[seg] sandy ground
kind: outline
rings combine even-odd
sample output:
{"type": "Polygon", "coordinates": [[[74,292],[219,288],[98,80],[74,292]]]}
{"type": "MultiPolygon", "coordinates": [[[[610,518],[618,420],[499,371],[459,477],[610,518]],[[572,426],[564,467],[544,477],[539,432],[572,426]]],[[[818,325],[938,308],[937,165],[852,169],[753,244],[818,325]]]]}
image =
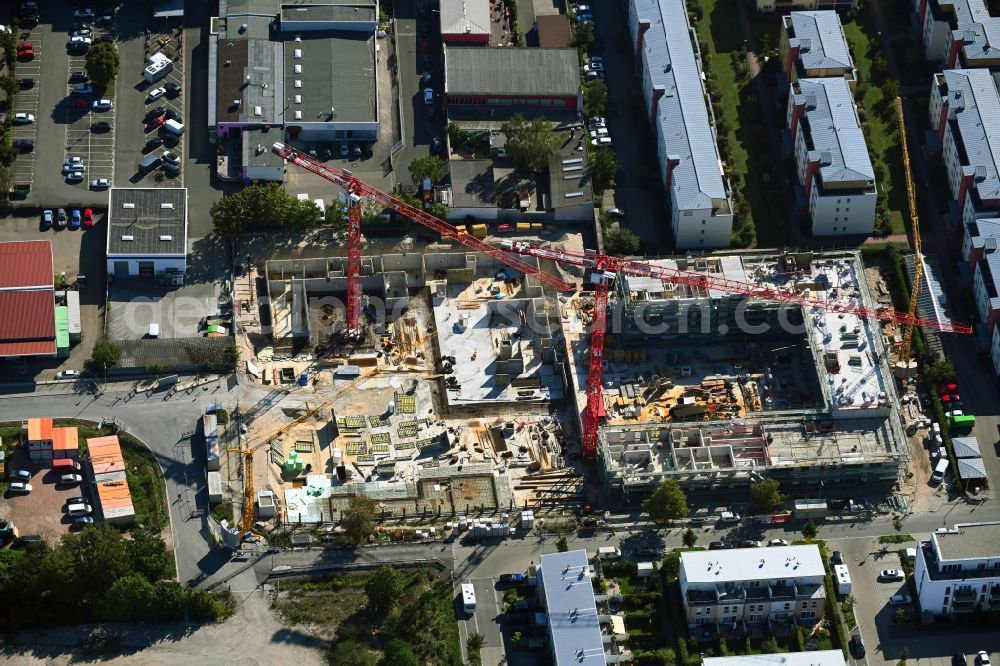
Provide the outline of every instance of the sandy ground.
{"type": "Polygon", "coordinates": [[[276,664],[292,664],[307,666],[326,664],[322,651],[329,643],[282,625],[269,608],[266,593],[256,587],[256,580],[252,571],[247,571],[229,582],[239,601],[239,606],[233,618],[221,624],[198,626],[180,624],[162,625],[107,625],[108,634],[120,637],[120,649],[112,654],[83,653],[74,650],[91,630],[92,626],[61,628],[21,633],[17,638],[19,644],[3,643],[0,658],[5,663],[57,665],[94,662],[137,665],[168,664],[235,664],[249,666],[276,664]]]}

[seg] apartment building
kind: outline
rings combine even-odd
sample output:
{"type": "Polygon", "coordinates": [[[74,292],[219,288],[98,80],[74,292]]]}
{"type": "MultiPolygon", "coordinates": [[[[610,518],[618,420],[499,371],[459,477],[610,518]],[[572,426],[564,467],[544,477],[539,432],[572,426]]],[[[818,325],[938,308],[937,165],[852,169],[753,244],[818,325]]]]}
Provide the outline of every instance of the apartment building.
{"type": "Polygon", "coordinates": [[[976,264],[973,273],[973,294],[979,316],[980,321],[984,322],[991,337],[998,320],[1000,320],[1000,254],[993,252],[985,254],[976,264]]]}
{"type": "Polygon", "coordinates": [[[859,0],[756,0],[756,10],[763,13],[784,12],[796,10],[846,10],[857,9],[859,0]]]}
{"type": "Polygon", "coordinates": [[[970,268],[974,269],[979,260],[988,252],[993,252],[997,250],[1000,239],[1000,218],[973,219],[963,225],[963,236],[962,253],[963,259],[970,264],[970,268]]]}
{"type": "Polygon", "coordinates": [[[821,650],[802,652],[794,652],[771,654],[760,654],[737,656],[707,657],[702,660],[703,666],[846,666],[846,662],[843,652],[839,650],[821,650]]]}
{"type": "Polygon", "coordinates": [[[839,16],[834,10],[819,11],[795,11],[783,17],[779,49],[782,59],[783,70],[789,82],[804,78],[844,77],[853,92],[857,81],[857,74],[839,16]]]}
{"type": "Polygon", "coordinates": [[[965,615],[980,611],[991,612],[1000,611],[1000,522],[957,524],[952,530],[933,532],[929,540],[921,542],[918,549],[914,571],[914,578],[921,609],[926,613],[945,618],[965,615]]]}
{"type": "Polygon", "coordinates": [[[704,249],[726,247],[730,244],[733,216],[731,190],[723,171],[709,102],[702,78],[700,57],[689,21],[684,0],[628,0],[628,23],[656,145],[659,166],[667,194],[673,234],[677,249],[704,249]]]}
{"type": "Polygon", "coordinates": [[[800,200],[803,208],[807,208],[812,222],[812,234],[818,236],[869,234],[873,230],[877,193],[874,171],[854,104],[851,88],[843,77],[799,79],[793,83],[787,106],[787,121],[792,140],[797,175],[803,191],[800,200]]]}
{"type": "Polygon", "coordinates": [[[946,68],[991,68],[1000,66],[1000,17],[991,17],[985,0],[912,0],[921,31],[921,38],[927,59],[933,62],[944,63],[946,68]]]}
{"type": "Polygon", "coordinates": [[[748,625],[799,624],[813,625],[824,616],[826,596],[824,564],[817,545],[794,546],[685,552],[681,554],[679,581],[687,624],[692,628],[702,625],[741,625],[746,629],[748,625]]]}

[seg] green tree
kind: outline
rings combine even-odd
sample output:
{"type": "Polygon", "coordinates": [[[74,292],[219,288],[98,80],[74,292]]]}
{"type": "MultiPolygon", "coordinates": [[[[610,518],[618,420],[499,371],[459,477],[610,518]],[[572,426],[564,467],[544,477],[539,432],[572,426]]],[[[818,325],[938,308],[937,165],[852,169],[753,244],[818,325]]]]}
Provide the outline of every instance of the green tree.
{"type": "Polygon", "coordinates": [[[101,598],[101,615],[105,620],[121,622],[130,621],[138,621],[142,622],[157,619],[158,606],[154,586],[140,574],[136,573],[117,579],[110,588],[101,598]]]}
{"type": "Polygon", "coordinates": [[[784,506],[785,498],[780,489],[780,485],[778,481],[774,479],[765,479],[761,481],[753,484],[750,487],[754,510],[758,513],[772,513],[779,510],[784,506]]]}
{"type": "Polygon", "coordinates": [[[659,486],[652,496],[642,503],[642,509],[655,521],[659,523],[672,521],[688,516],[688,507],[685,494],[676,480],[672,479],[665,479],[659,486]]]}
{"type": "Polygon", "coordinates": [[[815,539],[818,533],[818,529],[814,522],[810,518],[805,524],[802,529],[802,533],[805,538],[809,540],[815,539]]]}
{"type": "Polygon", "coordinates": [[[365,584],[365,590],[368,601],[368,606],[375,616],[382,616],[390,611],[398,600],[403,587],[403,581],[399,573],[390,566],[382,566],[369,576],[365,584]]]}
{"type": "Polygon", "coordinates": [[[469,653],[477,653],[485,646],[486,642],[485,636],[479,633],[473,633],[468,635],[466,646],[469,653]]]}
{"type": "Polygon", "coordinates": [[[594,25],[591,21],[576,23],[574,44],[580,52],[587,52],[594,44],[596,36],[594,25]]]}
{"type": "Polygon", "coordinates": [[[887,59],[883,54],[879,53],[873,57],[870,72],[873,82],[874,80],[879,85],[887,79],[889,72],[887,59]]]}
{"type": "Polygon", "coordinates": [[[327,206],[326,215],[326,224],[334,228],[341,229],[346,228],[348,221],[348,213],[343,204],[337,201],[327,206]]]}
{"type": "Polygon", "coordinates": [[[689,528],[683,533],[682,541],[685,547],[690,548],[694,547],[698,539],[698,535],[693,529],[689,528]]]}
{"type": "Polygon", "coordinates": [[[16,56],[18,34],[14,30],[9,30],[4,32],[0,33],[0,44],[4,52],[4,59],[9,63],[13,63],[16,56]]]}
{"type": "Polygon", "coordinates": [[[446,164],[442,158],[432,155],[418,157],[412,160],[409,166],[409,171],[413,186],[419,189],[424,179],[430,179],[431,183],[436,183],[442,179],[447,172],[446,164]]]}
{"type": "Polygon", "coordinates": [[[116,45],[111,42],[102,42],[92,45],[86,55],[86,72],[97,88],[105,88],[117,77],[120,67],[120,57],[116,45]]]}
{"type": "Polygon", "coordinates": [[[569,550],[569,546],[567,538],[563,536],[556,542],[557,552],[566,552],[569,550]]]}
{"type": "Polygon", "coordinates": [[[679,578],[680,562],[680,553],[675,551],[671,551],[664,556],[661,568],[661,574],[666,582],[671,582],[675,581],[679,578]]]}
{"type": "Polygon", "coordinates": [[[584,112],[586,116],[591,117],[602,116],[606,116],[608,91],[605,81],[600,79],[594,79],[586,83],[584,90],[584,112]]]}
{"type": "Polygon", "coordinates": [[[104,370],[116,366],[120,360],[121,350],[116,344],[102,337],[95,343],[90,360],[90,364],[97,370],[104,370]]]}
{"type": "Polygon", "coordinates": [[[618,229],[610,229],[604,233],[604,249],[606,254],[623,256],[639,254],[641,249],[641,242],[637,235],[628,229],[620,228],[618,229]]]}
{"type": "Polygon", "coordinates": [[[284,226],[296,228],[302,228],[319,222],[320,212],[312,202],[298,200],[292,197],[276,183],[252,185],[218,200],[211,206],[210,211],[215,231],[218,235],[227,240],[232,240],[245,230],[284,226]]]}
{"type": "Polygon", "coordinates": [[[608,189],[614,187],[614,180],[619,166],[615,154],[611,149],[602,147],[591,152],[590,169],[594,191],[599,195],[608,189]]]}
{"type": "Polygon", "coordinates": [[[173,579],[176,575],[172,557],[167,551],[163,539],[159,533],[143,529],[132,530],[131,539],[126,542],[134,571],[142,575],[151,582],[155,582],[165,579],[173,579]]]}
{"type": "Polygon", "coordinates": [[[889,109],[895,109],[893,107],[895,99],[899,94],[899,81],[890,78],[883,81],[880,87],[883,95],[883,100],[889,109]]]}
{"type": "Polygon", "coordinates": [[[411,646],[405,641],[395,638],[387,643],[384,649],[383,663],[387,666],[419,666],[419,661],[411,646]]]}
{"type": "Polygon", "coordinates": [[[501,126],[501,131],[506,138],[506,149],[511,158],[517,166],[526,170],[537,173],[543,171],[547,166],[550,158],[558,148],[560,140],[546,119],[538,117],[529,121],[519,114],[514,114],[510,120],[501,126]]]}
{"type": "Polygon", "coordinates": [[[19,83],[14,77],[8,74],[0,77],[0,89],[4,94],[7,100],[12,100],[19,89],[19,83]]]}
{"type": "Polygon", "coordinates": [[[338,641],[334,646],[330,656],[330,663],[340,666],[376,666],[377,662],[375,656],[369,649],[359,642],[351,640],[338,641]]]}
{"type": "MultiPolygon", "coordinates": [[[[899,608],[895,611],[894,618],[894,622],[898,624],[903,622],[905,619],[905,609],[899,608]]],[[[906,661],[903,657],[898,663],[901,665],[905,665],[906,661]]]]}
{"type": "Polygon", "coordinates": [[[456,149],[463,146],[469,141],[469,137],[468,132],[455,122],[449,122],[446,129],[452,148],[456,149]]]}
{"type": "Polygon", "coordinates": [[[340,522],[347,536],[356,543],[360,543],[368,538],[374,529],[376,513],[376,505],[374,500],[364,495],[352,495],[349,501],[348,507],[344,512],[340,522]]]}
{"type": "Polygon", "coordinates": [[[0,142],[0,165],[7,167],[13,164],[17,156],[17,150],[12,146],[4,142],[0,142]]]}
{"type": "Polygon", "coordinates": [[[923,367],[923,375],[925,380],[933,385],[937,385],[946,384],[953,381],[956,376],[954,366],[951,359],[943,358],[923,367]]]}

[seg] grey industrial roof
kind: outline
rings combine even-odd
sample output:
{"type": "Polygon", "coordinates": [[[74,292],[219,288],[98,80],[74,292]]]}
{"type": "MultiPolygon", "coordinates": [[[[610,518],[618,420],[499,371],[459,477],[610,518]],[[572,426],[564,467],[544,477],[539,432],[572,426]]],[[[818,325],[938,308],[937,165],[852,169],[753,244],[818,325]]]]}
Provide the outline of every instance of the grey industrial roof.
{"type": "Polygon", "coordinates": [[[807,130],[812,141],[813,149],[823,157],[829,157],[829,163],[824,159],[819,171],[822,182],[852,182],[862,180],[875,180],[874,172],[863,133],[860,127],[854,104],[853,95],[847,81],[841,77],[827,78],[799,79],[798,83],[800,92],[795,98],[804,98],[807,104],[805,113],[807,130]]]}
{"type": "Polygon", "coordinates": [[[957,460],[958,470],[958,475],[962,480],[981,479],[987,478],[985,464],[982,458],[962,458],[957,460]]]}
{"type": "Polygon", "coordinates": [[[277,124],[281,122],[280,118],[283,83],[281,67],[281,43],[264,39],[219,39],[217,49],[217,121],[230,123],[277,124]],[[240,104],[233,104],[238,99],[240,104]]]}
{"type": "Polygon", "coordinates": [[[474,94],[567,96],[580,94],[579,58],[576,49],[524,48],[492,48],[445,46],[445,92],[452,95],[474,94]]]}
{"type": "Polygon", "coordinates": [[[242,160],[243,166],[258,167],[283,167],[285,161],[270,150],[273,143],[281,139],[281,130],[273,130],[265,133],[261,128],[243,131],[242,142],[242,160]]]}
{"type": "Polygon", "coordinates": [[[219,17],[227,17],[251,15],[257,15],[274,17],[277,13],[280,5],[279,0],[219,0],[219,17]]]}
{"type": "Polygon", "coordinates": [[[354,31],[341,30],[337,31],[305,31],[298,35],[300,41],[286,39],[284,49],[284,123],[295,124],[294,111],[301,111],[301,122],[377,122],[377,98],[374,55],[374,34],[366,34],[354,31]],[[296,81],[301,81],[301,86],[296,88],[296,81]],[[300,102],[295,101],[298,94],[300,102]],[[298,51],[302,57],[296,57],[298,51]]]}
{"type": "Polygon", "coordinates": [[[943,560],[955,560],[989,558],[994,558],[1000,556],[1000,522],[984,522],[980,523],[955,524],[955,532],[933,532],[931,538],[936,542],[938,555],[943,560]]]}
{"type": "Polygon", "coordinates": [[[318,2],[314,0],[285,0],[281,5],[280,17],[282,21],[343,22],[374,23],[377,19],[377,15],[375,3],[362,0],[322,0],[318,2]]]}
{"type": "Polygon", "coordinates": [[[841,24],[839,16],[836,11],[827,10],[823,11],[797,11],[790,14],[795,36],[800,45],[799,58],[805,70],[843,68],[849,70],[854,68],[849,49],[841,24]]]}
{"type": "Polygon", "coordinates": [[[652,21],[643,38],[643,57],[654,88],[662,87],[665,92],[658,105],[659,134],[667,156],[674,155],[680,159],[671,174],[671,195],[678,209],[705,209],[711,207],[713,199],[728,199],[728,194],[722,177],[717,145],[709,117],[700,71],[689,35],[689,23],[684,0],[634,0],[638,17],[652,21]]]}
{"type": "Polygon", "coordinates": [[[776,581],[812,577],[821,577],[826,574],[818,546],[810,544],[749,549],[736,549],[712,551],[690,551],[681,554],[681,570],[687,583],[714,583],[765,580],[776,581]]]}
{"type": "Polygon", "coordinates": [[[588,162],[586,151],[576,151],[577,140],[570,140],[568,133],[564,133],[562,147],[553,154],[549,161],[549,183],[551,198],[551,206],[555,208],[570,207],[593,202],[592,178],[588,162]]]}
{"type": "Polygon", "coordinates": [[[977,175],[974,186],[980,198],[991,200],[1000,198],[1000,165],[997,160],[1000,149],[1000,95],[990,71],[986,69],[967,69],[963,70],[947,70],[943,72],[949,97],[949,106],[956,111],[952,127],[957,127],[966,157],[968,166],[982,169],[981,178],[977,175]]]}
{"type": "Polygon", "coordinates": [[[579,664],[583,666],[603,665],[607,664],[586,551],[576,550],[567,552],[541,555],[541,574],[547,612],[556,664],[579,664]]]}
{"type": "Polygon", "coordinates": [[[492,160],[452,159],[449,164],[452,187],[453,207],[492,207],[496,205],[497,199],[492,160]]]}
{"type": "Polygon", "coordinates": [[[182,256],[186,254],[187,211],[187,188],[112,188],[109,195],[107,256],[182,256]]]}
{"type": "Polygon", "coordinates": [[[269,40],[271,36],[271,28],[274,19],[274,15],[230,15],[220,26],[220,38],[247,40],[257,39],[262,40],[269,40]]]}
{"type": "Polygon", "coordinates": [[[491,0],[440,0],[440,22],[442,35],[491,34],[490,15],[490,8],[491,0]]]}
{"type": "Polygon", "coordinates": [[[970,458],[981,457],[981,450],[977,438],[973,436],[967,437],[956,437],[952,438],[953,447],[956,458],[970,458]]]}
{"type": "Polygon", "coordinates": [[[710,657],[702,660],[704,666],[845,666],[846,662],[842,650],[820,650],[816,651],[750,655],[740,656],[710,657]]]}

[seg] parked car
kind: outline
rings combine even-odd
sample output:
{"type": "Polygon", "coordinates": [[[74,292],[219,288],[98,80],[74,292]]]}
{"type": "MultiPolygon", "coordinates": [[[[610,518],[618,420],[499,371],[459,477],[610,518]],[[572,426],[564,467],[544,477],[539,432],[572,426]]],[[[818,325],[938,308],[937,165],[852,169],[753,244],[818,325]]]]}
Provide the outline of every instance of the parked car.
{"type": "Polygon", "coordinates": [[[30,139],[15,139],[12,145],[21,153],[26,153],[34,151],[34,141],[30,139]]]}
{"type": "Polygon", "coordinates": [[[67,220],[67,216],[66,212],[64,208],[58,208],[57,211],[56,218],[54,222],[54,228],[60,229],[64,227],[67,220]]]}
{"type": "Polygon", "coordinates": [[[421,53],[426,54],[430,54],[430,46],[429,41],[425,39],[426,40],[421,40],[420,49],[421,53]]]}
{"type": "Polygon", "coordinates": [[[83,479],[81,475],[77,474],[64,474],[59,477],[58,483],[61,485],[76,485],[82,482],[83,479]]]}
{"type": "Polygon", "coordinates": [[[164,161],[168,163],[179,164],[181,159],[180,156],[173,152],[167,151],[162,154],[164,161]]]}
{"type": "Polygon", "coordinates": [[[76,230],[80,228],[82,224],[82,218],[81,213],[79,209],[73,209],[71,213],[70,220],[68,226],[69,230],[76,230]]]}
{"type": "Polygon", "coordinates": [[[101,121],[96,123],[92,124],[91,131],[95,133],[105,133],[113,129],[113,123],[105,121],[101,121]]]}
{"type": "Polygon", "coordinates": [[[22,90],[27,90],[33,88],[35,84],[35,79],[28,77],[19,80],[19,85],[22,90]]]}
{"type": "Polygon", "coordinates": [[[43,230],[51,228],[53,223],[53,210],[47,209],[42,212],[41,227],[43,230]]]}
{"type": "Polygon", "coordinates": [[[92,19],[94,15],[93,9],[86,7],[82,7],[74,10],[73,14],[73,18],[86,19],[92,19]]]}
{"type": "Polygon", "coordinates": [[[66,499],[66,505],[81,504],[86,504],[88,500],[86,497],[80,496],[76,496],[66,499]]]}
{"type": "Polygon", "coordinates": [[[146,123],[145,130],[147,133],[157,129],[166,121],[166,117],[164,115],[160,115],[153,118],[146,123]]]}
{"type": "MultiPolygon", "coordinates": [[[[88,27],[81,27],[78,29],[74,30],[70,33],[72,37],[90,37],[92,33],[91,29],[88,27]]],[[[84,25],[89,25],[88,23],[84,25]]]]}
{"type": "Polygon", "coordinates": [[[94,25],[100,26],[104,26],[109,25],[113,22],[114,16],[110,14],[105,14],[94,19],[94,25]]]}
{"type": "Polygon", "coordinates": [[[74,525],[84,525],[93,524],[95,521],[92,516],[78,516],[74,518],[74,525]]]}
{"type": "Polygon", "coordinates": [[[65,370],[57,373],[55,378],[76,378],[80,376],[80,372],[77,370],[65,370]]]}
{"type": "Polygon", "coordinates": [[[87,109],[89,105],[87,100],[80,98],[76,98],[74,99],[70,99],[68,105],[70,109],[87,109]]]}
{"type": "Polygon", "coordinates": [[[66,171],[85,170],[85,166],[81,156],[68,156],[64,161],[63,170],[66,171]]]}
{"type": "Polygon", "coordinates": [[[891,596],[889,600],[891,605],[905,605],[910,604],[912,600],[910,596],[906,594],[897,594],[891,596]]]}
{"type": "Polygon", "coordinates": [[[509,573],[505,574],[501,574],[497,582],[497,587],[502,588],[515,586],[522,583],[524,580],[524,575],[519,573],[509,573]]]}
{"type": "Polygon", "coordinates": [[[166,92],[169,97],[175,97],[179,95],[182,91],[182,87],[178,84],[173,82],[169,82],[164,85],[166,92]]]}
{"type": "Polygon", "coordinates": [[[725,544],[721,541],[714,541],[709,544],[709,550],[717,550],[726,549],[725,544]]]}
{"type": "Polygon", "coordinates": [[[894,569],[885,569],[880,572],[878,576],[879,579],[885,581],[900,581],[905,579],[905,575],[902,570],[894,569]]]}
{"type": "Polygon", "coordinates": [[[78,83],[73,86],[72,93],[75,94],[93,94],[93,88],[91,85],[83,83],[78,83]]]}
{"type": "Polygon", "coordinates": [[[25,493],[26,494],[31,492],[33,488],[31,484],[23,482],[14,482],[9,484],[8,489],[11,492],[25,493]]]}
{"type": "Polygon", "coordinates": [[[75,71],[70,75],[69,82],[72,83],[85,83],[88,79],[88,74],[84,71],[75,71]]]}
{"type": "Polygon", "coordinates": [[[603,137],[593,138],[591,141],[592,146],[597,147],[611,147],[612,143],[612,139],[608,136],[601,136],[603,137]]]}
{"type": "Polygon", "coordinates": [[[93,102],[92,106],[93,110],[98,111],[110,111],[113,107],[113,101],[108,99],[101,99],[93,102]]]}
{"type": "Polygon", "coordinates": [[[578,23],[589,22],[593,22],[593,15],[588,12],[576,13],[576,20],[578,23]]]}
{"type": "Polygon", "coordinates": [[[960,651],[956,651],[953,655],[951,660],[952,666],[966,666],[967,662],[965,654],[960,651]]]}
{"type": "Polygon", "coordinates": [[[158,106],[148,110],[144,116],[143,122],[147,123],[154,118],[161,115],[165,115],[167,111],[167,108],[163,106],[158,106]]]}
{"type": "Polygon", "coordinates": [[[10,471],[9,476],[10,479],[17,480],[27,481],[31,479],[32,475],[29,471],[21,469],[14,469],[10,471]]]}
{"type": "Polygon", "coordinates": [[[82,171],[72,171],[66,174],[65,179],[67,182],[72,184],[81,182],[85,179],[82,171]]]}
{"type": "Polygon", "coordinates": [[[744,540],[740,542],[740,548],[758,548],[763,546],[762,542],[754,540],[744,540]]]}
{"type": "Polygon", "coordinates": [[[83,36],[75,36],[70,38],[68,46],[73,49],[84,50],[89,49],[93,42],[92,38],[83,36]]]}
{"type": "Polygon", "coordinates": [[[165,117],[169,120],[174,120],[179,123],[183,123],[183,116],[179,111],[169,108],[168,107],[164,113],[165,117]]]}
{"type": "Polygon", "coordinates": [[[604,65],[603,61],[592,61],[592,62],[585,64],[583,68],[584,72],[604,70],[604,65]]]}
{"type": "Polygon", "coordinates": [[[17,60],[32,60],[34,57],[33,44],[30,42],[24,42],[17,47],[17,60]]]}
{"type": "Polygon", "coordinates": [[[150,91],[147,96],[147,103],[152,102],[157,100],[161,97],[166,94],[166,88],[161,86],[157,88],[150,91]]]}
{"type": "Polygon", "coordinates": [[[25,113],[15,113],[13,119],[13,124],[17,125],[30,124],[34,122],[35,118],[33,114],[25,113]]]}
{"type": "Polygon", "coordinates": [[[979,666],[990,666],[990,661],[989,654],[985,651],[979,651],[977,654],[976,661],[979,666]]]}
{"type": "Polygon", "coordinates": [[[849,642],[849,650],[851,655],[857,659],[862,659],[865,655],[865,648],[860,636],[853,634],[849,642]]]}
{"type": "Polygon", "coordinates": [[[147,141],[143,149],[143,153],[149,153],[163,145],[164,141],[162,137],[156,136],[147,141]]]}
{"type": "Polygon", "coordinates": [[[176,177],[180,175],[181,167],[179,163],[165,162],[162,167],[164,172],[170,177],[176,177]]]}
{"type": "Polygon", "coordinates": [[[105,178],[100,179],[96,179],[91,181],[90,185],[91,189],[97,190],[102,189],[108,189],[110,186],[110,180],[105,178]]]}
{"type": "Polygon", "coordinates": [[[423,91],[423,97],[425,105],[434,105],[434,93],[433,88],[425,88],[423,91]]]}
{"type": "Polygon", "coordinates": [[[939,394],[943,394],[950,393],[954,392],[958,390],[957,384],[953,383],[942,385],[938,387],[939,394]]]}
{"type": "Polygon", "coordinates": [[[179,144],[180,140],[178,136],[171,132],[161,129],[160,131],[159,138],[161,138],[164,145],[169,148],[174,148],[179,144]]]}

